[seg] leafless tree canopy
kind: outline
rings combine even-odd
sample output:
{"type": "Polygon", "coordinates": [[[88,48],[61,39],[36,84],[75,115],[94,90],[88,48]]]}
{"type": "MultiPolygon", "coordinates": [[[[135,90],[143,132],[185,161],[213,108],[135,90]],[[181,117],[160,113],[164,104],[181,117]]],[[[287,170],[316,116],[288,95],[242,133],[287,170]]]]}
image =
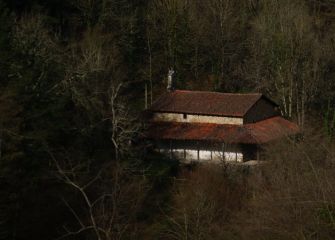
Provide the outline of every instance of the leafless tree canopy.
{"type": "Polygon", "coordinates": [[[332,0],[70,0],[1,0],[0,5],[0,239],[156,239],[333,239],[335,235],[334,185],[335,87],[335,47],[334,42],[335,4],[332,0]],[[222,165],[211,168],[201,166],[177,168],[177,164],[150,150],[151,144],[141,138],[142,126],[138,116],[166,91],[167,73],[172,67],[175,72],[173,85],[180,89],[228,92],[261,92],[277,102],[284,117],[298,123],[303,131],[299,139],[290,139],[264,147],[268,164],[259,169],[235,169],[222,165]]]}

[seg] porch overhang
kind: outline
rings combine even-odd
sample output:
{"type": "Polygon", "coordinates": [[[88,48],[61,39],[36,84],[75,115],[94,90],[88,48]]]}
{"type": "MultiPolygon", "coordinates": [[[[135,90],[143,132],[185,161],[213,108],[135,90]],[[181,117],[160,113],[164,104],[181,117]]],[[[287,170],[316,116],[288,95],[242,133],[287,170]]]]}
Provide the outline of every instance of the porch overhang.
{"type": "Polygon", "coordinates": [[[296,124],[285,119],[279,116],[277,116],[265,120],[254,123],[242,125],[219,124],[205,123],[188,123],[166,122],[152,122],[150,123],[146,132],[146,137],[155,140],[186,140],[199,141],[222,142],[236,144],[263,144],[286,137],[295,135],[299,133],[299,128],[296,124]]]}

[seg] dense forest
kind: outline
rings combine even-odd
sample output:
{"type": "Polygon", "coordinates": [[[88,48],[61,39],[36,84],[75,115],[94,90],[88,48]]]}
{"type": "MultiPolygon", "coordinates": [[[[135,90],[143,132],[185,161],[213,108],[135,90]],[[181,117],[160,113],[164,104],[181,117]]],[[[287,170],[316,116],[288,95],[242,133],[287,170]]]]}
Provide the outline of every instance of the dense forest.
{"type": "Polygon", "coordinates": [[[335,150],[333,145],[335,130],[335,2],[331,0],[0,0],[0,239],[96,239],[100,240],[135,239],[331,239],[335,236],[335,150]],[[256,170],[232,169],[225,166],[192,166],[181,168],[179,164],[149,150],[150,143],[142,140],[143,127],[140,120],[141,112],[166,90],[168,68],[175,69],[175,84],[178,89],[205,90],[224,92],[262,92],[279,103],[282,115],[298,123],[304,133],[299,141],[288,139],[263,149],[272,163],[256,170]]]}

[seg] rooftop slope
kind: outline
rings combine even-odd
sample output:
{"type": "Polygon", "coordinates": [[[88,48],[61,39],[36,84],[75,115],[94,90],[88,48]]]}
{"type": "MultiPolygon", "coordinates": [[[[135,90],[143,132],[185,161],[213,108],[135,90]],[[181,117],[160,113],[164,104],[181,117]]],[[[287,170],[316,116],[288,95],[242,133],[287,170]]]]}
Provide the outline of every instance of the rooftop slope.
{"type": "Polygon", "coordinates": [[[213,92],[195,91],[175,90],[164,94],[157,100],[154,103],[150,109],[150,111],[159,112],[184,113],[222,116],[243,117],[247,112],[263,95],[259,93],[251,94],[239,94],[225,93],[213,92]]]}
{"type": "Polygon", "coordinates": [[[186,123],[164,122],[155,122],[150,125],[145,136],[152,139],[173,140],[194,140],[232,143],[255,144],[261,144],[270,142],[281,138],[299,133],[299,127],[295,124],[279,116],[276,116],[256,123],[241,125],[215,124],[203,123],[186,123]]]}

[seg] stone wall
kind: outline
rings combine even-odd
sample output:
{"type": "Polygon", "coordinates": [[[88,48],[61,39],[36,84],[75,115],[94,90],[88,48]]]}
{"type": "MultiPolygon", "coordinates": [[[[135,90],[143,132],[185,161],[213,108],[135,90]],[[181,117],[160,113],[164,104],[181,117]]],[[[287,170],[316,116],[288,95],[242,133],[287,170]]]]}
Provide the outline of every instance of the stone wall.
{"type": "Polygon", "coordinates": [[[163,121],[178,122],[199,123],[208,123],[223,124],[227,124],[242,125],[243,123],[243,118],[231,117],[210,116],[198,115],[189,114],[169,113],[154,113],[153,118],[154,121],[163,121]]]}

